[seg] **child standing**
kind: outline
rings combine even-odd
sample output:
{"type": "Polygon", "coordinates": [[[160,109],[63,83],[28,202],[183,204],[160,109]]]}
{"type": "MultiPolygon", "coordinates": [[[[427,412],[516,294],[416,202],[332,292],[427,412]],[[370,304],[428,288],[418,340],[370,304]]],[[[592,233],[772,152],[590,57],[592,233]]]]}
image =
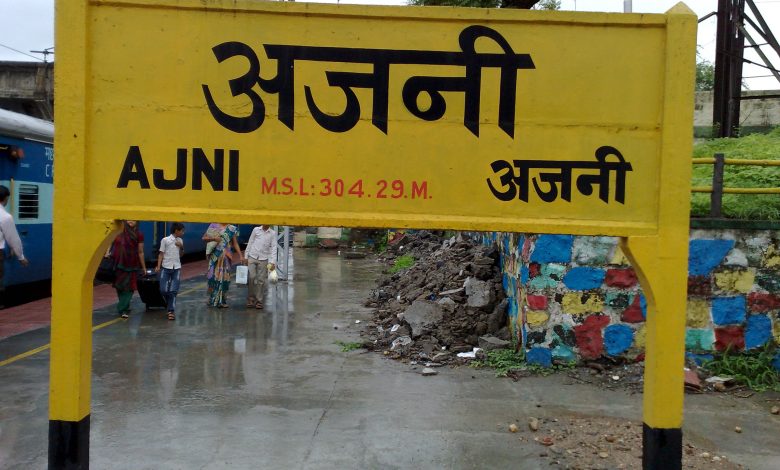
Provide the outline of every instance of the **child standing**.
{"type": "Polygon", "coordinates": [[[167,304],[168,320],[175,320],[175,304],[180,282],[180,276],[181,266],[180,257],[183,252],[183,242],[181,237],[184,233],[184,225],[181,223],[173,223],[171,227],[171,234],[161,240],[157,263],[155,271],[160,273],[160,291],[167,304]]]}

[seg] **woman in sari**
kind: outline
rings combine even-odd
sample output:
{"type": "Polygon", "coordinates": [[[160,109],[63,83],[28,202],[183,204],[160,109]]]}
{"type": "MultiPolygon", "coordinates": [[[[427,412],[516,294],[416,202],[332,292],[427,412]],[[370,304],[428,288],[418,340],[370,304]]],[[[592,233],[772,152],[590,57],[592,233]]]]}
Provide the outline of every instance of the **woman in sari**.
{"type": "Polygon", "coordinates": [[[137,277],[140,269],[144,273],[146,269],[144,257],[143,235],[137,228],[137,221],[127,220],[124,224],[123,232],[116,237],[112,246],[111,255],[115,264],[115,280],[113,285],[117,292],[118,298],[117,310],[122,318],[128,318],[130,310],[130,303],[133,293],[137,288],[137,277]]]}
{"type": "Polygon", "coordinates": [[[227,295],[229,289],[232,266],[235,254],[239,263],[243,263],[243,257],[237,240],[238,228],[230,224],[211,224],[203,237],[203,241],[215,241],[216,245],[209,255],[209,265],[207,274],[209,299],[207,304],[213,307],[228,308],[227,295]],[[223,227],[218,236],[209,237],[209,233],[218,226],[223,227]]]}

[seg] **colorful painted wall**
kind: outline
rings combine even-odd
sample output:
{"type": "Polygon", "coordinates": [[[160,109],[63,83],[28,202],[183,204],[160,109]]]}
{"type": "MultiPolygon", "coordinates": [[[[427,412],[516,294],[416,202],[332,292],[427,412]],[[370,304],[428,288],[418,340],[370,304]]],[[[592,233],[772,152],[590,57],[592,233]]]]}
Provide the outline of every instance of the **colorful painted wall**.
{"type": "MultiPolygon", "coordinates": [[[[500,248],[504,288],[510,300],[509,313],[514,332],[526,349],[528,362],[549,366],[553,360],[570,361],[610,356],[641,358],[644,348],[646,305],[636,274],[619,248],[616,237],[578,237],[566,235],[529,235],[513,233],[495,233],[485,236],[485,243],[497,243],[500,248]]],[[[699,359],[728,347],[739,350],[754,349],[769,343],[780,344],[780,232],[769,230],[692,230],[690,242],[687,313],[686,347],[689,355],[699,359]]],[[[780,370],[780,352],[774,362],[780,370]]]]}

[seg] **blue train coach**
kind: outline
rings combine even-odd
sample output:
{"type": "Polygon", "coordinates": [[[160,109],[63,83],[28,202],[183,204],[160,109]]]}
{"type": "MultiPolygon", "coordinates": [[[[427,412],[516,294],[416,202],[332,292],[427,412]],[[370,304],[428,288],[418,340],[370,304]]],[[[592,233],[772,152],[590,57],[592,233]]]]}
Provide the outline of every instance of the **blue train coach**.
{"type": "Polygon", "coordinates": [[[47,280],[51,277],[52,206],[53,186],[53,143],[54,127],[51,122],[0,109],[0,183],[10,189],[10,197],[6,209],[14,218],[25,249],[25,254],[30,260],[30,265],[24,268],[14,259],[6,258],[4,281],[7,287],[15,285],[47,280]]]}
{"type": "MultiPolygon", "coordinates": [[[[51,122],[6,110],[0,109],[0,183],[10,189],[11,195],[6,209],[14,218],[30,264],[24,268],[14,259],[6,258],[4,282],[7,287],[49,281],[51,277],[53,177],[54,156],[53,151],[54,126],[51,122]]],[[[148,267],[154,267],[160,239],[169,234],[170,222],[140,221],[138,226],[145,236],[145,255],[148,267]]],[[[208,225],[204,223],[185,223],[185,255],[204,254],[205,243],[200,240],[208,225]]],[[[251,231],[251,226],[242,224],[240,241],[245,243],[251,231]]]]}

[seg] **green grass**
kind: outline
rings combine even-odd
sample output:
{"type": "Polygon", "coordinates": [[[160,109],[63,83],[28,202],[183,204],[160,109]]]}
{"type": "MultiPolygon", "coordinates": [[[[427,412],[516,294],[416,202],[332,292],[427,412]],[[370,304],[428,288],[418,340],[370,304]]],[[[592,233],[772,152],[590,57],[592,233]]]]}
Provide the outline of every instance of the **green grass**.
{"type": "Polygon", "coordinates": [[[472,361],[470,366],[476,368],[481,368],[485,367],[495,369],[497,377],[506,377],[512,370],[526,370],[538,375],[547,376],[559,371],[572,369],[576,366],[576,362],[572,362],[564,364],[553,364],[552,367],[544,367],[537,364],[528,364],[525,359],[525,355],[522,351],[517,352],[512,349],[499,349],[495,350],[486,351],[487,358],[483,361],[472,361]]]}
{"type": "Polygon", "coordinates": [[[737,383],[745,385],[754,390],[760,392],[771,390],[780,391],[780,375],[772,365],[772,361],[775,354],[775,347],[768,346],[761,350],[753,352],[735,352],[727,351],[717,356],[711,361],[704,364],[704,368],[715,375],[734,378],[737,383]]]}
{"type": "Polygon", "coordinates": [[[497,377],[506,377],[509,371],[527,368],[527,364],[525,361],[525,355],[521,352],[516,352],[511,349],[497,349],[495,350],[486,351],[487,358],[483,361],[472,361],[470,366],[476,368],[487,367],[495,369],[497,377]]]}
{"type": "Polygon", "coordinates": [[[349,342],[337,341],[334,343],[338,345],[341,347],[341,351],[344,352],[348,352],[359,349],[362,349],[362,343],[358,342],[349,342]]]}
{"type": "Polygon", "coordinates": [[[396,273],[400,271],[408,268],[414,265],[416,259],[412,255],[403,255],[397,258],[396,259],[393,266],[390,269],[390,273],[396,273]]]}
{"type": "MultiPolygon", "coordinates": [[[[752,134],[746,137],[714,139],[694,145],[693,158],[711,158],[716,153],[723,153],[726,158],[739,159],[780,160],[780,126],[765,134],[752,134]]],[[[723,196],[723,216],[728,218],[762,220],[780,220],[780,195],[746,195],[728,194],[723,196]]],[[[741,188],[780,187],[780,167],[737,166],[726,165],[724,173],[724,187],[741,188]]],[[[693,165],[692,186],[711,186],[713,165],[693,165]]],[[[709,216],[710,193],[694,193],[692,197],[691,215],[696,216],[709,216]]]]}

